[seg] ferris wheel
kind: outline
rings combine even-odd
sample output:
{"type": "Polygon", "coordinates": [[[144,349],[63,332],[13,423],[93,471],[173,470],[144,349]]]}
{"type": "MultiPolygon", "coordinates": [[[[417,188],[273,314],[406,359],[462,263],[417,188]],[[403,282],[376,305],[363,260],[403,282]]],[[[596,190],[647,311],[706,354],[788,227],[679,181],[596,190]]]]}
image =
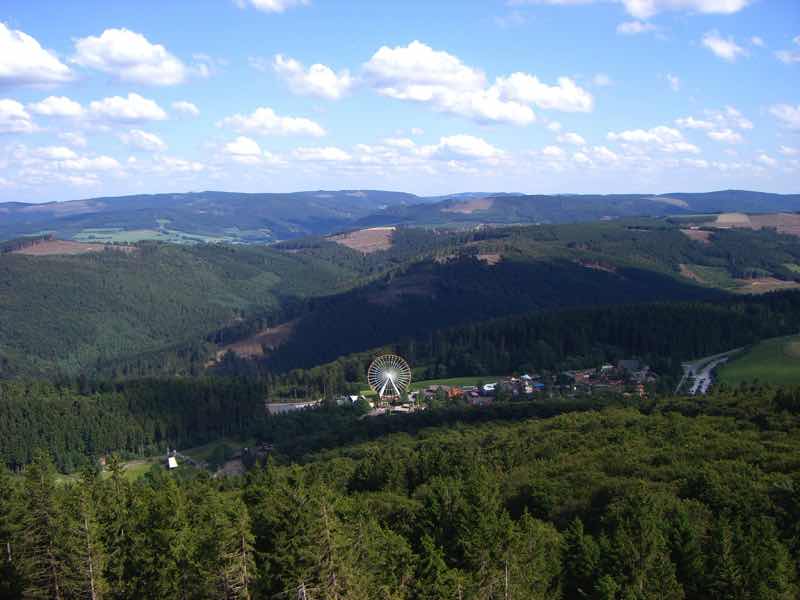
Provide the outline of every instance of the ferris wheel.
{"type": "Polygon", "coordinates": [[[411,370],[407,362],[401,357],[389,354],[380,356],[373,360],[368,369],[367,376],[369,386],[379,397],[381,401],[388,397],[400,397],[408,387],[411,381],[411,370]]]}

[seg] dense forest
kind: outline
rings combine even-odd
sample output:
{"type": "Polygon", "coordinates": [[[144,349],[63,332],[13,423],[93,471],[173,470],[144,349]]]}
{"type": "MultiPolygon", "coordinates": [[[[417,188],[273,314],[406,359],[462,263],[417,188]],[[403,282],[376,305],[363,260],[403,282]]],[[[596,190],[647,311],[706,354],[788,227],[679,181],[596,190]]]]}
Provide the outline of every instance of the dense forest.
{"type": "Polygon", "coordinates": [[[94,253],[77,256],[24,256],[10,252],[0,257],[0,377],[78,375],[124,378],[202,373],[218,347],[283,322],[299,319],[290,342],[274,360],[272,370],[281,371],[321,364],[337,357],[430,331],[524,312],[590,305],[717,298],[746,286],[755,277],[771,277],[790,282],[800,279],[800,246],[795,238],[770,231],[709,231],[709,244],[692,240],[680,231],[681,222],[659,219],[633,219],[610,222],[447,231],[401,228],[393,233],[391,248],[366,255],[323,238],[311,237],[270,246],[201,245],[190,247],[141,242],[132,253],[94,253]],[[695,278],[684,275],[688,267],[695,278]]]}
{"type": "MultiPolygon", "coordinates": [[[[796,599],[800,546],[800,390],[749,387],[723,391],[706,399],[657,399],[634,409],[615,406],[532,419],[500,411],[488,422],[416,429],[415,417],[390,419],[397,433],[306,455],[300,463],[286,464],[269,459],[241,477],[217,480],[188,468],[169,473],[159,468],[133,483],[127,479],[118,460],[111,458],[107,477],[86,468],[79,482],[57,486],[51,457],[39,452],[21,474],[12,476],[0,466],[0,597],[122,598],[527,599],[796,599]]],[[[368,425],[352,420],[353,431],[368,425]]],[[[467,420],[477,409],[462,409],[467,420]]]]}
{"type": "MultiPolygon", "coordinates": [[[[419,379],[550,371],[590,367],[631,357],[643,359],[661,378],[665,389],[672,389],[679,374],[681,362],[748,345],[763,339],[800,331],[800,292],[788,291],[757,296],[733,297],[711,302],[665,302],[530,313],[408,336],[382,349],[405,356],[415,368],[419,379]]],[[[260,373],[270,379],[271,388],[286,395],[313,396],[333,390],[357,391],[363,387],[363,375],[378,349],[341,356],[332,362],[308,369],[294,369],[276,377],[270,377],[270,369],[289,352],[308,355],[318,351],[314,347],[303,349],[289,343],[261,365],[229,354],[217,369],[220,374],[253,376],[260,373]]],[[[298,356],[285,362],[301,361],[298,356]]]]}

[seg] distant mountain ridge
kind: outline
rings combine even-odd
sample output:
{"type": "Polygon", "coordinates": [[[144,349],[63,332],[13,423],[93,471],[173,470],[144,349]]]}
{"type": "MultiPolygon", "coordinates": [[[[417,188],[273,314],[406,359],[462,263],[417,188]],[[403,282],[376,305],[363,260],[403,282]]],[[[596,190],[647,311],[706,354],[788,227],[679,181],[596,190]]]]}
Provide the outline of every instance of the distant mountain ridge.
{"type": "Polygon", "coordinates": [[[0,204],[0,240],[49,232],[60,238],[87,241],[135,241],[139,239],[192,242],[203,241],[226,241],[242,243],[262,243],[314,235],[324,235],[348,229],[388,225],[435,226],[470,226],[475,224],[546,223],[564,223],[636,216],[664,216],[695,213],[800,211],[800,194],[785,195],[741,190],[727,190],[704,193],[632,194],[593,195],[589,194],[529,195],[525,194],[468,192],[432,197],[382,190],[318,190],[287,193],[244,193],[213,191],[104,197],[39,204],[8,202],[0,204]]]}

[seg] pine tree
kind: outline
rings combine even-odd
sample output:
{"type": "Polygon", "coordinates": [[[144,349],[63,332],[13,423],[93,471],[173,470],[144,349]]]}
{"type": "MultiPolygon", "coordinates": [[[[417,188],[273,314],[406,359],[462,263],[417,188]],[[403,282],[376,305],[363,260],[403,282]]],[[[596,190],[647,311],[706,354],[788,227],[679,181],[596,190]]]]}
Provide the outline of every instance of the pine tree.
{"type": "Polygon", "coordinates": [[[68,561],[61,544],[64,539],[64,518],[56,494],[54,481],[55,469],[52,460],[44,452],[36,452],[32,463],[25,469],[24,478],[23,515],[21,521],[20,536],[21,569],[25,578],[25,596],[32,598],[50,598],[57,600],[65,598],[66,590],[69,586],[68,561]]]}
{"type": "Polygon", "coordinates": [[[248,510],[242,501],[237,497],[227,502],[225,507],[226,525],[225,529],[221,531],[220,548],[220,576],[226,599],[235,599],[250,600],[252,585],[256,575],[254,540],[248,510]]]}
{"type": "Polygon", "coordinates": [[[17,556],[18,546],[15,537],[15,521],[19,510],[16,486],[12,482],[11,476],[4,464],[0,461],[0,600],[18,598],[22,591],[22,580],[17,568],[17,556]]]}

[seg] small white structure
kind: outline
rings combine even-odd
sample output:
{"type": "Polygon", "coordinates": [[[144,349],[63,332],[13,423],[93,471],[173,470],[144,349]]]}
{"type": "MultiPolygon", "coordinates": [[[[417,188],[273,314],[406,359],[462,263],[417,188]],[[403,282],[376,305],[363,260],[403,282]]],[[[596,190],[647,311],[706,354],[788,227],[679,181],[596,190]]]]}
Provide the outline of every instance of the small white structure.
{"type": "Polygon", "coordinates": [[[178,467],[177,458],[173,455],[167,457],[167,468],[170,470],[174,469],[178,467]]]}

